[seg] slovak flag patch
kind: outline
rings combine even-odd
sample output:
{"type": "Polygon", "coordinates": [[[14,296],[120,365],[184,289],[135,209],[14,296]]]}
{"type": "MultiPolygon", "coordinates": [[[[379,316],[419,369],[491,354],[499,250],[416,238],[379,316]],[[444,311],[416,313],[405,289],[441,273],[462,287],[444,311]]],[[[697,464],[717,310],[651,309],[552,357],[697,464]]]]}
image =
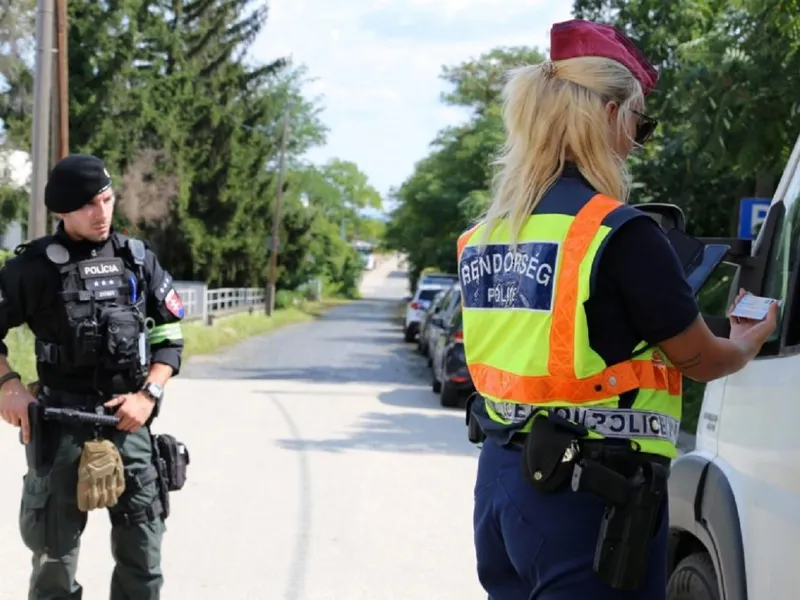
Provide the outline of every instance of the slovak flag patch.
{"type": "Polygon", "coordinates": [[[169,312],[178,318],[183,318],[185,313],[185,308],[178,294],[174,288],[172,288],[167,295],[164,301],[169,312]]]}

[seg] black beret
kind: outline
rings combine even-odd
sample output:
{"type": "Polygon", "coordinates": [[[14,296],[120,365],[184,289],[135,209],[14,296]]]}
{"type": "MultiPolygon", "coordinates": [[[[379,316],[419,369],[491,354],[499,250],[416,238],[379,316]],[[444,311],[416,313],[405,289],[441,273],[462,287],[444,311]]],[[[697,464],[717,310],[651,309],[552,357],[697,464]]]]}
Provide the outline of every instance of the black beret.
{"type": "Polygon", "coordinates": [[[63,158],[53,167],[45,188],[45,206],[54,213],[68,213],[78,210],[91,201],[96,195],[105,190],[111,185],[111,178],[102,160],[94,156],[82,154],[72,154],[63,158]]]}

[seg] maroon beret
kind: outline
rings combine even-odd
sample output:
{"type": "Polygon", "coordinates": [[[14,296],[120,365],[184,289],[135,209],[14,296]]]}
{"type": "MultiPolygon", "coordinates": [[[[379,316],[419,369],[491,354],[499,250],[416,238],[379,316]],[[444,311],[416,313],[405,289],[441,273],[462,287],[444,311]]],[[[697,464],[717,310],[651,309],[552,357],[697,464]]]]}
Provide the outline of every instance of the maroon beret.
{"type": "Polygon", "coordinates": [[[647,60],[631,39],[612,26],[578,19],[553,24],[551,31],[551,47],[550,52],[551,60],[557,61],[586,56],[603,57],[614,60],[626,66],[640,83],[645,96],[649,95],[655,87],[658,77],[658,72],[647,60]]]}

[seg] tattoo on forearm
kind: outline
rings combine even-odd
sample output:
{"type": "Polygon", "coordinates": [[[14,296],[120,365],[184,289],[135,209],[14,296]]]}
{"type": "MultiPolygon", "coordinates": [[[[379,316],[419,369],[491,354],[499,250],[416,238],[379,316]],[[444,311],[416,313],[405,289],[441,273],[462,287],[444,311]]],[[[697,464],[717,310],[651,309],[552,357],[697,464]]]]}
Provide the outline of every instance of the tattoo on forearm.
{"type": "Polygon", "coordinates": [[[688,369],[693,368],[697,366],[701,363],[701,355],[702,354],[698,353],[693,356],[685,360],[675,362],[675,366],[679,369],[688,369]]]}

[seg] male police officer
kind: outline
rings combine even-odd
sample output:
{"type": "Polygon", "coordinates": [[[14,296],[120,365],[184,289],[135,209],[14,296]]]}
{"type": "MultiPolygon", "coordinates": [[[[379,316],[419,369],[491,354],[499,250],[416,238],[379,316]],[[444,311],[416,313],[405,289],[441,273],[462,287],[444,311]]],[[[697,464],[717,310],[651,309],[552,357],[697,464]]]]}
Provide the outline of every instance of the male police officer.
{"type": "Polygon", "coordinates": [[[54,166],[45,190],[45,205],[62,219],[55,234],[22,245],[0,272],[0,340],[13,328],[26,322],[35,336],[39,390],[24,385],[5,360],[9,348],[0,341],[0,415],[6,422],[20,427],[23,442],[32,446],[27,405],[33,401],[48,406],[113,413],[120,419],[116,428],[95,429],[89,424],[44,422],[42,436],[46,441],[48,458],[44,467],[30,465],[25,476],[19,517],[22,540],[34,555],[29,600],[81,600],[83,587],[75,581],[80,538],[90,509],[107,507],[112,525],[112,552],[116,565],[111,580],[111,600],[151,600],[159,598],[162,585],[161,550],[165,513],[163,490],[153,459],[153,438],[148,425],[158,413],[165,382],[179,371],[183,343],[180,325],[184,310],[170,277],[144,243],[115,232],[111,225],[115,199],[110,176],[99,158],[86,155],[70,155],[54,166]]]}

